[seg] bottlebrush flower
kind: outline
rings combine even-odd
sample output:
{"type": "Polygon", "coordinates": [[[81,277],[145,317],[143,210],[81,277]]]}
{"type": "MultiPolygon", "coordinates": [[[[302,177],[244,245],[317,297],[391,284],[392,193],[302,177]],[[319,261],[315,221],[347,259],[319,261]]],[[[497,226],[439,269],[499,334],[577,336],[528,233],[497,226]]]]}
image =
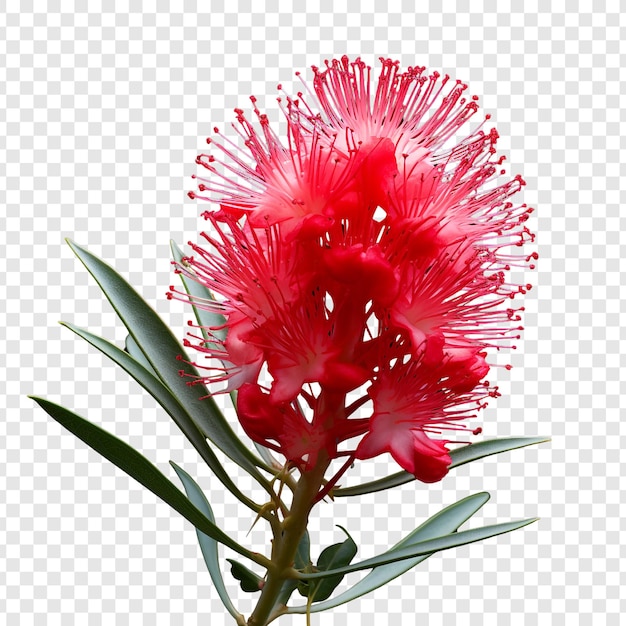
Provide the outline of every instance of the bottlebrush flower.
{"type": "Polygon", "coordinates": [[[465,96],[467,85],[415,67],[401,72],[397,63],[385,58],[373,93],[369,66],[343,57],[314,70],[313,90],[278,99],[288,128],[283,142],[252,100],[256,126],[237,108],[236,128],[245,147],[221,137],[208,141],[213,151],[196,159],[207,172],[190,196],[214,203],[204,215],[213,228],[203,236],[208,246],[192,245],[193,253],[176,270],[208,287],[216,296],[215,302],[194,298],[172,290],[169,296],[192,300],[194,305],[224,316],[226,322],[186,341],[208,357],[206,382],[226,381],[225,391],[238,389],[238,416],[249,437],[279,452],[306,472],[323,452],[330,459],[345,453],[364,460],[388,451],[402,467],[427,483],[442,479],[451,463],[447,447],[455,438],[438,439],[442,433],[466,429],[466,423],[498,390],[483,379],[489,371],[488,350],[509,347],[518,336],[521,308],[512,308],[511,300],[531,287],[509,283],[506,275],[512,266],[531,267],[537,253],[522,254],[520,248],[534,238],[525,223],[532,209],[509,200],[525,184],[520,176],[499,184],[504,157],[496,157],[497,131],[483,131],[484,122],[454,143],[458,130],[478,111],[477,98],[465,96]],[[352,450],[338,452],[339,443],[361,437],[352,450]]]}

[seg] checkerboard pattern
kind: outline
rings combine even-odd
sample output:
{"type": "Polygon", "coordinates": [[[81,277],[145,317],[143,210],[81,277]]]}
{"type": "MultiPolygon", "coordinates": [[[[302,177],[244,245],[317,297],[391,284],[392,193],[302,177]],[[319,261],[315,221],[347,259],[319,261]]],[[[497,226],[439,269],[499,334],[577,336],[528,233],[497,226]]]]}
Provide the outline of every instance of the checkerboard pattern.
{"type": "MultiPolygon", "coordinates": [[[[68,236],[115,265],[182,338],[189,310],[164,298],[173,277],[168,259],[170,237],[180,243],[196,239],[203,207],[188,199],[195,158],[214,125],[227,129],[235,106],[249,107],[248,95],[255,94],[272,119],[277,119],[276,84],[300,89],[293,73],[345,53],[376,65],[379,56],[392,56],[407,65],[424,65],[467,81],[502,136],[499,145],[512,173],[522,172],[527,182],[523,200],[537,209],[530,226],[536,232],[540,259],[526,303],[525,334],[516,353],[497,357],[514,369],[495,368],[503,396],[482,415],[485,436],[548,435],[552,443],[495,457],[454,470],[440,485],[417,485],[320,506],[312,527],[313,542],[326,545],[342,536],[335,523],[350,528],[365,558],[385,549],[443,506],[480,490],[492,492],[492,499],[471,523],[475,526],[537,515],[542,520],[522,531],[439,554],[386,587],[324,615],[324,625],[554,624],[614,626],[626,611],[624,542],[619,538],[626,515],[623,412],[625,335],[622,325],[626,218],[624,207],[626,23],[617,3],[475,1],[443,2],[315,0],[305,3],[242,0],[121,2],[21,1],[0,14],[0,206],[0,342],[0,378],[7,404],[0,427],[4,459],[0,482],[0,612],[8,625],[231,625],[206,572],[191,525],[52,421],[25,396],[36,393],[72,408],[136,446],[175,480],[167,464],[170,457],[196,476],[212,501],[218,521],[246,545],[264,546],[268,534],[251,520],[211,476],[179,432],[140,388],[56,321],[67,320],[122,343],[125,333],[111,308],[63,240],[68,236]]],[[[373,478],[396,470],[384,460],[361,464],[351,479],[373,478]]],[[[244,614],[253,606],[226,571],[227,586],[244,614]]],[[[247,479],[228,467],[245,488],[247,479]]],[[[283,623],[305,624],[302,615],[283,623]]]]}

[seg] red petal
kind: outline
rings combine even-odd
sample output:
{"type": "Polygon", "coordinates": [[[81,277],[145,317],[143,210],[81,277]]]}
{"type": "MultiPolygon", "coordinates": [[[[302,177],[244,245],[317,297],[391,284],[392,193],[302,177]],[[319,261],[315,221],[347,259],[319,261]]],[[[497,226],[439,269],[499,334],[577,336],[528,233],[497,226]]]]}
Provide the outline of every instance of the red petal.
{"type": "Polygon", "coordinates": [[[398,172],[394,144],[390,139],[374,137],[361,145],[357,154],[357,163],[359,167],[359,190],[365,199],[371,206],[386,205],[389,194],[393,186],[393,181],[398,172]]]}
{"type": "Polygon", "coordinates": [[[334,279],[344,284],[348,284],[355,297],[358,293],[364,300],[375,299],[383,305],[391,304],[397,296],[399,287],[393,268],[377,244],[364,249],[364,245],[359,243],[348,247],[339,248],[337,247],[326,250],[323,258],[325,266],[334,279]]]}
{"type": "Polygon", "coordinates": [[[370,375],[369,371],[355,364],[336,362],[330,362],[326,364],[324,374],[320,379],[320,383],[331,390],[348,392],[358,387],[366,382],[370,375]]]}
{"type": "Polygon", "coordinates": [[[283,429],[284,412],[270,404],[268,395],[264,393],[257,384],[246,383],[240,387],[237,397],[237,411],[239,420],[246,433],[254,441],[258,443],[264,443],[268,440],[279,440],[283,429]]]}
{"type": "Polygon", "coordinates": [[[444,478],[448,471],[451,460],[449,452],[445,446],[445,442],[431,439],[424,433],[420,431],[412,431],[414,436],[413,444],[414,454],[411,473],[419,480],[426,483],[436,482],[444,478]]]}

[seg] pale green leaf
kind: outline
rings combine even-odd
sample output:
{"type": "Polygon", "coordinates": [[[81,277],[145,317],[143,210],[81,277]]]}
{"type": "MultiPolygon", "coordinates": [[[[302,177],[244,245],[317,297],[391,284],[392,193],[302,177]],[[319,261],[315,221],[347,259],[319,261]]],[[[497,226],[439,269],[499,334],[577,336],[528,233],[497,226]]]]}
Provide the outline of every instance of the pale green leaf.
{"type": "MultiPolygon", "coordinates": [[[[452,459],[450,467],[452,469],[478,459],[508,451],[532,445],[549,441],[546,437],[512,437],[488,440],[457,448],[449,452],[452,459]]],[[[413,475],[405,471],[402,471],[378,480],[338,489],[333,491],[333,496],[340,497],[360,495],[384,490],[402,485],[416,480],[413,475]]]]}
{"type": "Polygon", "coordinates": [[[371,569],[378,566],[456,547],[479,541],[515,530],[537,521],[537,517],[523,520],[487,526],[480,528],[453,533],[446,536],[416,543],[411,545],[393,549],[369,559],[324,572],[310,573],[299,573],[296,579],[310,581],[338,574],[342,574],[367,569],[371,569]]]}
{"type": "MultiPolygon", "coordinates": [[[[482,507],[489,499],[489,493],[483,492],[465,498],[446,508],[430,518],[392,548],[391,550],[410,546],[416,543],[453,533],[482,507]]],[[[350,589],[333,598],[308,608],[306,605],[288,608],[288,613],[296,613],[317,612],[334,608],[364,595],[388,583],[430,557],[433,553],[387,564],[376,567],[350,589]]]]}
{"type": "MultiPolygon", "coordinates": [[[[219,565],[218,545],[216,540],[196,528],[198,539],[202,553],[210,575],[220,599],[230,614],[239,622],[244,622],[243,617],[235,608],[227,592],[219,565]]],[[[215,522],[213,511],[203,492],[190,475],[172,461],[170,463],[180,478],[189,499],[211,522],[215,522]]]]}
{"type": "MultiPolygon", "coordinates": [[[[208,288],[196,281],[181,273],[180,276],[186,291],[191,297],[190,301],[198,324],[202,329],[205,339],[211,339],[210,334],[204,329],[222,326],[225,322],[225,316],[207,310],[200,305],[204,302],[207,303],[215,301],[214,296],[208,288]]],[[[172,239],[170,242],[173,258],[180,265],[184,266],[188,269],[183,261],[185,255],[182,249],[172,239]]],[[[226,330],[221,328],[211,332],[220,339],[224,339],[226,335],[226,330]]]]}

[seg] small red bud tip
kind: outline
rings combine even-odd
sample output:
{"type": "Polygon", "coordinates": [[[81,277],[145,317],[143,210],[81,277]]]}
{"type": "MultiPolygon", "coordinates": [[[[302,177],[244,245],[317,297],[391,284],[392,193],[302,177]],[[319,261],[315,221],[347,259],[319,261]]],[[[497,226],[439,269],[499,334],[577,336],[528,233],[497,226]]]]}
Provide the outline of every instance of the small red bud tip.
{"type": "Polygon", "coordinates": [[[185,371],[181,369],[181,370],[178,371],[179,376],[182,378],[185,376],[185,371]]]}
{"type": "Polygon", "coordinates": [[[482,427],[476,427],[472,432],[473,435],[477,435],[481,434],[483,430],[482,427]]]}
{"type": "Polygon", "coordinates": [[[176,357],[177,362],[178,361],[182,361],[183,359],[182,355],[178,354],[176,357]]]}
{"type": "Polygon", "coordinates": [[[196,199],[196,195],[194,191],[189,191],[187,195],[188,195],[189,198],[193,200],[196,199]]]}
{"type": "Polygon", "coordinates": [[[514,367],[510,364],[506,364],[505,367],[505,369],[509,371],[513,369],[511,368],[514,367]]]}

